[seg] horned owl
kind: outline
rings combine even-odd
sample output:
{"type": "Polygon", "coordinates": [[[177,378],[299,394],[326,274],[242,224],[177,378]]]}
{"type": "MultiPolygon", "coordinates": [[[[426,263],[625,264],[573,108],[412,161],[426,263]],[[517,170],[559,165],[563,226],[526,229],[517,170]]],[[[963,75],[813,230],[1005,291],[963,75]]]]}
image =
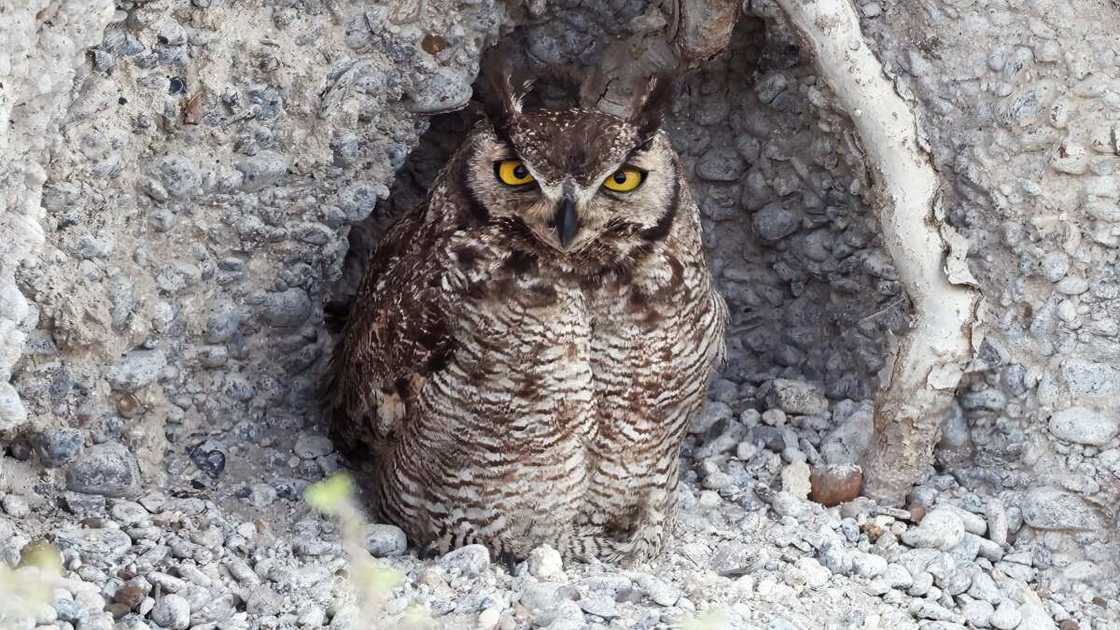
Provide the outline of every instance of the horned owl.
{"type": "Polygon", "coordinates": [[[670,92],[668,82],[653,80],[626,119],[591,110],[533,110],[522,107],[523,88],[505,79],[485,120],[477,124],[436,180],[425,203],[399,218],[377,246],[333,356],[328,385],[336,442],[372,464],[375,506],[380,517],[401,527],[414,543],[439,554],[464,544],[480,543],[506,558],[521,558],[541,542],[551,544],[568,558],[641,561],[659,553],[673,524],[681,444],[691,417],[702,407],[709,379],[724,355],[725,303],[715,290],[702,248],[700,218],[678,158],[660,125],[670,92]]]}

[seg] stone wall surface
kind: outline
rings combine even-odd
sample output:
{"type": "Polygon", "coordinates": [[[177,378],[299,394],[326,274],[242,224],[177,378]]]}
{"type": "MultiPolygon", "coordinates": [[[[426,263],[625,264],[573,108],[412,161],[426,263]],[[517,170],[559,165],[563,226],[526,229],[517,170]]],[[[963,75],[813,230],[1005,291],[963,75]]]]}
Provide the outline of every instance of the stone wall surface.
{"type": "Polygon", "coordinates": [[[1086,558],[1118,559],[1115,547],[1102,547],[1118,530],[1120,487],[1120,181],[1120,43],[1115,36],[1120,10],[1114,3],[1039,1],[1035,2],[955,2],[865,3],[866,28],[878,45],[883,62],[901,92],[916,102],[935,167],[943,177],[948,217],[971,241],[969,264],[985,295],[984,333],[973,374],[959,396],[960,412],[948,420],[941,458],[966,486],[1002,495],[1020,507],[1042,544],[1046,564],[1058,569],[1086,558]]]}
{"type": "MultiPolygon", "coordinates": [[[[936,465],[915,490],[905,518],[886,511],[820,526],[793,498],[801,466],[853,464],[870,444],[870,409],[893,339],[906,328],[910,307],[879,237],[875,197],[858,138],[775,3],[746,0],[729,48],[680,82],[667,126],[700,202],[712,268],[732,311],[728,363],[687,446],[686,535],[671,562],[673,579],[707,585],[692,601],[731,601],[744,565],[778,573],[778,587],[815,592],[816,569],[869,581],[877,618],[901,628],[1020,627],[1106,628],[1120,618],[1120,514],[1120,6],[1103,0],[857,0],[864,32],[898,91],[916,110],[949,221],[971,241],[969,263],[984,296],[977,354],[945,425],[936,465]],[[784,550],[720,538],[721,532],[751,532],[784,550]],[[682,567],[707,563],[703,580],[682,567]],[[927,511],[941,515],[907,531],[927,511]]],[[[16,497],[37,478],[52,501],[33,503],[26,529],[65,541],[77,516],[120,511],[164,512],[164,500],[207,519],[190,540],[220,557],[240,554],[254,518],[292,527],[287,553],[310,566],[334,552],[305,541],[337,534],[298,508],[301,489],[340,466],[315,407],[315,389],[330,347],[323,305],[350,296],[376,238],[396,213],[418,200],[473,118],[465,111],[484,51],[494,43],[531,69],[563,67],[576,78],[595,64],[612,41],[672,23],[674,3],[577,1],[409,0],[379,3],[300,0],[0,1],[0,436],[4,437],[0,495],[16,497]],[[203,538],[216,528],[226,535],[215,548],[203,538]]],[[[264,628],[317,606],[324,618],[343,618],[333,599],[254,559],[261,579],[306,594],[283,601],[238,591],[228,607],[264,628]]],[[[832,603],[789,614],[807,627],[876,627],[832,603]]],[[[448,604],[443,614],[505,613],[512,587],[503,581],[487,601],[448,604]]],[[[580,619],[606,624],[613,618],[581,581],[580,619]]],[[[533,101],[560,104],[572,96],[558,81],[539,81],[533,101]]],[[[151,543],[204,568],[210,560],[160,537],[151,543]]],[[[190,625],[213,621],[195,592],[190,625]]],[[[652,628],[675,613],[633,612],[652,628]]],[[[441,588],[426,580],[420,591],[437,603],[441,588]]],[[[635,589],[660,603],[656,588],[638,580],[635,589]]],[[[777,623],[756,615],[736,628],[777,623]]]]}

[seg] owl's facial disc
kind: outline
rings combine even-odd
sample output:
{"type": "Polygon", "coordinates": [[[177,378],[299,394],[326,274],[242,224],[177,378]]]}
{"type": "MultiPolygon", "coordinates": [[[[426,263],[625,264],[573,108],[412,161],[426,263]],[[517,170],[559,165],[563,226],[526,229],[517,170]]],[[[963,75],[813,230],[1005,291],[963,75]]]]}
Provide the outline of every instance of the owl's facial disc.
{"type": "Polygon", "coordinates": [[[661,238],[668,232],[676,199],[677,174],[672,149],[663,134],[646,135],[628,121],[597,112],[580,110],[516,112],[504,128],[482,127],[469,148],[466,183],[477,207],[482,208],[490,220],[508,226],[512,235],[528,236],[562,256],[574,255],[601,239],[610,239],[618,251],[629,251],[644,241],[661,238]]]}

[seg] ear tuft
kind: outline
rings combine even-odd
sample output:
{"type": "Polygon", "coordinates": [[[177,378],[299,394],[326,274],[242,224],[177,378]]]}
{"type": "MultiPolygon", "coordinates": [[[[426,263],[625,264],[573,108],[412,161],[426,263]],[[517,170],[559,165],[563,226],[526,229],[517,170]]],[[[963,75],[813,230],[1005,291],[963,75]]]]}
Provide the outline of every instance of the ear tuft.
{"type": "Polygon", "coordinates": [[[645,80],[639,80],[630,109],[629,122],[638,128],[640,136],[644,138],[650,138],[660,129],[665,117],[670,109],[674,86],[672,77],[667,74],[656,74],[645,80]]]}
{"type": "Polygon", "coordinates": [[[486,116],[499,132],[504,131],[516,116],[521,114],[524,97],[531,89],[533,81],[515,77],[512,65],[508,58],[498,55],[491,57],[483,69],[489,92],[484,100],[486,116]]]}

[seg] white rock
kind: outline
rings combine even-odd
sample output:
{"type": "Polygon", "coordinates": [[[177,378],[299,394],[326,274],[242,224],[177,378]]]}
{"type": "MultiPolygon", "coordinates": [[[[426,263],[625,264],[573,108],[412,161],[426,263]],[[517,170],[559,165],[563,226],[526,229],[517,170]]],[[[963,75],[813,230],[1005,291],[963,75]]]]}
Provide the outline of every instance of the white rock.
{"type": "Polygon", "coordinates": [[[887,560],[878,555],[857,551],[852,554],[853,562],[853,567],[856,573],[862,577],[871,578],[877,577],[886,571],[888,564],[887,560]]]}
{"type": "Polygon", "coordinates": [[[528,559],[528,565],[529,571],[532,575],[541,579],[547,579],[563,575],[563,562],[560,553],[555,549],[548,545],[541,545],[530,552],[528,559]]]}
{"type": "Polygon", "coordinates": [[[993,613],[990,619],[990,625],[998,630],[1012,630],[1020,625],[1022,618],[1019,608],[1008,600],[1004,600],[993,613]]]}
{"type": "Polygon", "coordinates": [[[489,567],[490,561],[489,551],[484,545],[472,544],[454,550],[443,556],[440,560],[440,565],[449,571],[457,571],[464,575],[471,576],[478,576],[489,567]]]}
{"type": "Polygon", "coordinates": [[[500,620],[500,611],[497,609],[492,607],[486,609],[480,613],[477,622],[477,626],[478,630],[491,630],[497,626],[500,620]]]}
{"type": "Polygon", "coordinates": [[[954,509],[946,508],[936,508],[925,515],[918,527],[909,529],[901,535],[902,542],[912,547],[947,550],[957,545],[963,539],[965,532],[964,523],[954,509]]]}
{"type": "Polygon", "coordinates": [[[186,599],[176,594],[163,595],[151,611],[151,619],[160,625],[171,630],[184,630],[190,625],[190,605],[186,599]]]}
{"type": "Polygon", "coordinates": [[[1050,418],[1049,427],[1052,434],[1060,440],[1080,444],[1095,446],[1103,446],[1109,443],[1120,431],[1120,417],[1114,415],[1110,416],[1085,407],[1071,407],[1054,413],[1050,418]]]}
{"type": "Polygon", "coordinates": [[[819,589],[827,583],[831,575],[830,571],[813,558],[801,558],[792,566],[788,567],[784,574],[785,582],[796,590],[801,590],[802,588],[819,589]]]}
{"type": "Polygon", "coordinates": [[[781,476],[783,490],[793,496],[801,500],[807,500],[811,491],[810,474],[810,468],[804,460],[787,465],[782,471],[781,476]]]}
{"type": "Polygon", "coordinates": [[[990,621],[994,612],[994,607],[987,601],[970,599],[969,601],[961,606],[961,611],[966,620],[975,627],[982,628],[990,627],[990,621]]]}

